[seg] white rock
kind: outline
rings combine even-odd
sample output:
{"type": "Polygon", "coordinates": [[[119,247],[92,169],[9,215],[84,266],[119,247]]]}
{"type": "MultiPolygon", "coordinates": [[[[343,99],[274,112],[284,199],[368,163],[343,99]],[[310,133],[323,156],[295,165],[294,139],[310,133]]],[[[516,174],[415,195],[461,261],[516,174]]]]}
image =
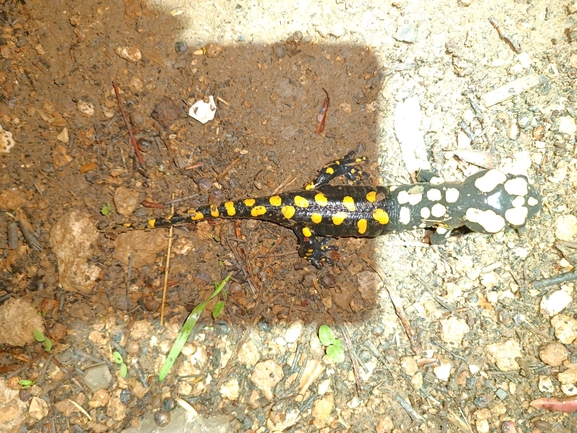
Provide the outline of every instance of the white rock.
{"type": "Polygon", "coordinates": [[[286,331],[285,333],[284,340],[289,343],[293,343],[297,341],[302,332],[303,328],[304,325],[302,320],[298,320],[294,322],[293,322],[286,331]]]}
{"type": "Polygon", "coordinates": [[[189,110],[189,116],[202,123],[203,125],[209,121],[214,119],[216,110],[216,106],[212,95],[208,97],[209,101],[208,103],[203,100],[199,100],[192,105],[189,110]]]}
{"type": "Polygon", "coordinates": [[[553,384],[552,380],[550,376],[540,376],[538,382],[538,387],[541,392],[550,394],[554,392],[555,388],[553,384]]]}
{"type": "Polygon", "coordinates": [[[254,342],[252,340],[248,340],[247,342],[243,344],[239,350],[238,355],[238,359],[240,363],[246,366],[251,366],[255,365],[260,358],[260,353],[254,342]]]}
{"type": "Polygon", "coordinates": [[[418,370],[418,366],[416,360],[411,356],[405,356],[401,357],[401,368],[403,372],[409,376],[413,376],[418,370]]]}
{"type": "Polygon", "coordinates": [[[572,300],[572,296],[564,289],[560,289],[555,291],[548,294],[542,298],[540,306],[541,314],[551,316],[555,316],[566,308],[572,300]]]}
{"type": "Polygon", "coordinates": [[[577,395],[577,387],[573,384],[565,384],[561,385],[561,391],[567,396],[573,396],[577,395]]]}
{"type": "Polygon", "coordinates": [[[462,340],[466,334],[470,331],[470,329],[465,320],[460,318],[454,317],[450,317],[446,319],[441,321],[441,338],[445,343],[461,344],[462,340]]]}
{"type": "Polygon", "coordinates": [[[530,67],[532,62],[530,57],[529,54],[525,53],[522,53],[518,55],[518,58],[519,62],[524,69],[526,69],[530,67]]]}
{"type": "Polygon", "coordinates": [[[138,48],[134,47],[117,47],[115,51],[118,56],[126,60],[133,62],[137,62],[141,60],[142,56],[141,52],[138,48]]]}
{"type": "Polygon", "coordinates": [[[95,112],[94,106],[93,104],[86,101],[80,100],[79,100],[77,104],[77,109],[84,114],[89,117],[93,116],[95,112]]]}
{"type": "Polygon", "coordinates": [[[436,376],[439,380],[445,381],[449,380],[452,367],[452,363],[444,363],[442,362],[440,366],[434,368],[433,371],[436,376]]]}
{"type": "Polygon", "coordinates": [[[226,382],[220,387],[219,391],[222,396],[232,401],[237,400],[239,396],[239,389],[240,389],[238,381],[235,377],[226,382]]]}
{"type": "Polygon", "coordinates": [[[505,342],[493,344],[486,346],[485,351],[491,360],[491,361],[496,363],[497,367],[502,371],[511,371],[518,370],[519,366],[515,359],[522,356],[520,344],[514,340],[509,340],[505,342]]]}
{"type": "Polygon", "coordinates": [[[559,239],[563,241],[569,241],[577,235],[577,217],[573,215],[563,215],[556,219],[555,226],[555,236],[559,239]]]}
{"type": "Polygon", "coordinates": [[[274,397],[272,390],[279,381],[283,379],[284,375],[282,368],[272,360],[266,360],[255,365],[253,373],[251,374],[250,379],[258,389],[262,391],[264,395],[270,402],[274,397]]]}
{"type": "Polygon", "coordinates": [[[577,320],[573,317],[569,315],[565,314],[560,314],[551,318],[551,324],[554,329],[555,335],[560,342],[564,344],[571,344],[577,340],[577,320]]]}
{"type": "Polygon", "coordinates": [[[577,126],[574,118],[570,116],[564,116],[559,118],[559,132],[565,134],[571,135],[575,133],[577,130],[577,126]]]}

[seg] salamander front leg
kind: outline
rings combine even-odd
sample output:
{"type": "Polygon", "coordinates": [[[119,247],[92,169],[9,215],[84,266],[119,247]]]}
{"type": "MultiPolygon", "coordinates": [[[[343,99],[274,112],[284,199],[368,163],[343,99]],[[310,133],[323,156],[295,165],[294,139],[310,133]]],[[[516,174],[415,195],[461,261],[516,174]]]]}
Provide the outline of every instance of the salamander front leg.
{"type": "Polygon", "coordinates": [[[366,157],[355,157],[355,151],[351,151],[343,158],[332,162],[324,166],[315,180],[305,185],[305,189],[309,190],[314,189],[327,184],[333,179],[339,176],[345,176],[345,178],[356,183],[360,183],[362,178],[366,177],[369,175],[358,168],[358,164],[368,161],[366,157]]]}

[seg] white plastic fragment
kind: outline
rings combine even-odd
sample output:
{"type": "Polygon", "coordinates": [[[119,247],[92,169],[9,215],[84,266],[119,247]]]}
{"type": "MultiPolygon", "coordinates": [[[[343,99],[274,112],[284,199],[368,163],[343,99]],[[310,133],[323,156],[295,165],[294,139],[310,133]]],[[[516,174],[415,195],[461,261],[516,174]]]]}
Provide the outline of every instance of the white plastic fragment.
{"type": "Polygon", "coordinates": [[[192,105],[189,110],[189,116],[200,122],[204,124],[211,120],[213,120],[216,112],[216,107],[213,96],[208,96],[209,101],[208,103],[203,100],[199,100],[192,105]]]}
{"type": "Polygon", "coordinates": [[[15,142],[12,137],[12,133],[3,129],[1,125],[0,126],[0,154],[3,153],[7,154],[9,153],[11,148],[15,146],[15,142]]]}

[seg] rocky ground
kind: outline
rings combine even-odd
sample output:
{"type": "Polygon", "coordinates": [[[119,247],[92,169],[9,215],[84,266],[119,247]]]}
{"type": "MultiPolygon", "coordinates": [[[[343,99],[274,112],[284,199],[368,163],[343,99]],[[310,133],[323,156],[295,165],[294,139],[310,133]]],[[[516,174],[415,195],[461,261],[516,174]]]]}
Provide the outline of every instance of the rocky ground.
{"type": "Polygon", "coordinates": [[[215,1],[33,2],[0,1],[0,431],[156,431],[202,431],[553,432],[577,431],[574,415],[577,373],[574,267],[577,260],[576,152],[577,2],[536,0],[342,1],[268,3],[215,1]],[[459,181],[485,167],[526,173],[543,197],[543,209],[522,233],[472,234],[454,238],[444,247],[431,247],[424,229],[376,239],[336,239],[338,264],[318,270],[298,257],[296,237],[288,228],[253,220],[205,222],[169,230],[130,230],[122,226],[205,204],[299,188],[324,165],[353,149],[367,156],[368,184],[411,183],[418,168],[436,169],[447,179],[459,181]],[[209,302],[169,375],[160,383],[157,375],[187,315],[230,273],[232,277],[219,297],[209,302]],[[194,103],[209,109],[206,124],[188,116],[194,103]],[[324,129],[319,131],[316,118],[327,96],[331,97],[324,129]],[[321,325],[328,325],[338,341],[325,342],[321,325]],[[224,299],[224,310],[214,319],[213,314],[224,299]]]}

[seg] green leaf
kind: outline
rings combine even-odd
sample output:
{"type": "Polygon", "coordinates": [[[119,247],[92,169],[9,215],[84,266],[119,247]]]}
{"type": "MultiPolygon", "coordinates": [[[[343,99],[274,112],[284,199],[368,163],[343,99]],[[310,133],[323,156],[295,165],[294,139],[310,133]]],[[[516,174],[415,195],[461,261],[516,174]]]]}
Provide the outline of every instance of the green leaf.
{"type": "Polygon", "coordinates": [[[103,216],[108,217],[112,212],[112,207],[110,203],[106,203],[101,209],[101,213],[103,216]]]}
{"type": "Polygon", "coordinates": [[[50,352],[53,346],[51,340],[48,338],[47,337],[43,343],[44,347],[46,352],[50,352]]]}
{"type": "Polygon", "coordinates": [[[322,325],[319,329],[319,338],[321,342],[324,346],[329,346],[335,343],[336,339],[333,332],[328,325],[322,325]]]}
{"type": "Polygon", "coordinates": [[[215,319],[221,314],[223,310],[225,305],[225,301],[220,301],[216,303],[212,311],[212,317],[215,319]]]}
{"type": "Polygon", "coordinates": [[[38,329],[34,329],[33,333],[34,337],[37,342],[43,342],[47,339],[46,338],[43,333],[39,330],[38,329]]]}
{"type": "Polygon", "coordinates": [[[121,364],[124,362],[123,359],[122,355],[117,351],[114,351],[113,354],[113,359],[116,364],[121,364]]]}
{"type": "Polygon", "coordinates": [[[19,380],[19,382],[18,382],[23,389],[25,389],[29,388],[35,384],[35,381],[34,381],[23,379],[24,380],[19,380]]]}
{"type": "Polygon", "coordinates": [[[344,352],[341,346],[340,341],[338,341],[338,344],[335,344],[328,347],[326,353],[328,358],[331,360],[336,363],[340,363],[344,361],[344,352]]]}
{"type": "Polygon", "coordinates": [[[200,304],[190,313],[182,327],[159,373],[159,382],[162,382],[168,374],[197,322],[200,316],[206,307],[207,303],[219,294],[223,289],[233,274],[231,271],[226,277],[215,289],[206,301],[205,301],[200,304]]]}
{"type": "Polygon", "coordinates": [[[120,364],[120,374],[122,378],[125,378],[127,375],[127,365],[125,363],[121,363],[123,364],[120,364]]]}

